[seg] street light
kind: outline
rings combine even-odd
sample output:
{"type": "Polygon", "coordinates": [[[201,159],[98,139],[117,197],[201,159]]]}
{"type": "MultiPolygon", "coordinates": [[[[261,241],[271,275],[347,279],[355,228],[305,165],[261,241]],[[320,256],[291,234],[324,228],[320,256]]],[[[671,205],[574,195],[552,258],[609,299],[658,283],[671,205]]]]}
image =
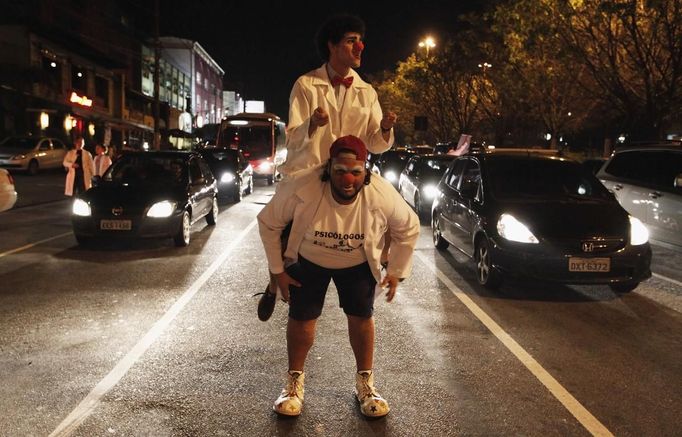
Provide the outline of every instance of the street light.
{"type": "Polygon", "coordinates": [[[430,49],[435,47],[436,45],[434,40],[432,37],[428,36],[423,40],[419,42],[418,46],[421,48],[425,48],[426,50],[426,57],[428,58],[430,50],[430,49]]]}
{"type": "Polygon", "coordinates": [[[486,70],[492,67],[492,64],[491,64],[487,62],[483,62],[478,64],[478,67],[482,69],[485,74],[486,70]]]}

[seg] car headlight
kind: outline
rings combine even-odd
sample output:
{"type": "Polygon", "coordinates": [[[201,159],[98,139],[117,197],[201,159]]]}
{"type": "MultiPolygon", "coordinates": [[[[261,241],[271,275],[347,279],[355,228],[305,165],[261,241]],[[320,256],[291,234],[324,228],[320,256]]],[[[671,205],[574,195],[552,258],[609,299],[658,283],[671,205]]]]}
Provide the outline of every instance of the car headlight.
{"type": "Polygon", "coordinates": [[[393,171],[386,171],[384,175],[384,178],[391,182],[396,182],[398,179],[398,175],[393,171]]]}
{"type": "Polygon", "coordinates": [[[221,183],[229,183],[234,181],[235,179],[235,175],[231,173],[227,172],[225,173],[223,173],[220,179],[221,183]]]}
{"type": "Polygon", "coordinates": [[[633,216],[629,216],[630,225],[630,241],[631,245],[641,245],[647,243],[649,239],[649,231],[641,221],[633,216]]]}
{"type": "Polygon", "coordinates": [[[423,187],[422,191],[425,199],[432,199],[436,197],[439,191],[436,185],[428,184],[423,187]]]}
{"type": "Polygon", "coordinates": [[[87,217],[91,216],[91,209],[88,203],[81,199],[77,198],[73,203],[72,208],[72,214],[79,216],[87,217]]]}
{"type": "Polygon", "coordinates": [[[21,160],[26,159],[26,155],[20,154],[21,155],[16,155],[11,157],[10,159],[13,160],[21,160]]]}
{"type": "Polygon", "coordinates": [[[511,215],[505,213],[500,216],[497,225],[497,230],[500,236],[508,240],[517,242],[537,244],[538,240],[530,231],[526,226],[511,215]]]}
{"type": "Polygon", "coordinates": [[[175,202],[167,201],[161,201],[156,203],[151,207],[147,213],[148,217],[162,218],[169,217],[173,212],[175,210],[176,204],[175,202]]]}
{"type": "Polygon", "coordinates": [[[263,162],[258,165],[258,169],[261,171],[266,171],[272,168],[273,164],[270,162],[266,161],[264,162],[263,162]]]}

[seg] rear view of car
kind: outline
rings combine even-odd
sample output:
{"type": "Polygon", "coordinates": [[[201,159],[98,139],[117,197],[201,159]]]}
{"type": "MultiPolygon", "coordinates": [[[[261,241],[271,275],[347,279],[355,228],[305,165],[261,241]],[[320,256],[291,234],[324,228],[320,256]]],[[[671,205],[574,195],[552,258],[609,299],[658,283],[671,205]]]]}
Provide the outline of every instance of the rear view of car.
{"type": "Polygon", "coordinates": [[[630,214],[642,221],[649,230],[652,240],[682,252],[682,147],[671,145],[649,145],[617,150],[596,175],[608,189],[613,192],[620,203],[630,214]]]}

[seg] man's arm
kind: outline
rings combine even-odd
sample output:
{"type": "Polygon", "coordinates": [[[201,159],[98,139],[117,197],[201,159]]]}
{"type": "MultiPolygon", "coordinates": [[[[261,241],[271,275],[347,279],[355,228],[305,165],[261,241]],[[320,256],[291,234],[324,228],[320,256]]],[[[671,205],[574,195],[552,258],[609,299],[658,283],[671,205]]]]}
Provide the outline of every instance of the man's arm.
{"type": "Polygon", "coordinates": [[[370,117],[368,121],[367,132],[367,138],[366,145],[369,152],[373,154],[379,154],[384,152],[392,146],[394,142],[393,125],[397,117],[394,113],[389,112],[384,116],[375,90],[371,89],[374,95],[370,109],[370,117]],[[390,130],[382,132],[382,123],[385,128],[389,126],[390,130]]]}
{"type": "Polygon", "coordinates": [[[419,236],[420,226],[419,218],[415,213],[400,196],[396,190],[385,190],[389,193],[387,202],[393,203],[393,208],[391,212],[387,217],[387,223],[391,239],[388,260],[387,275],[396,278],[407,278],[411,272],[413,252],[419,236]]]}
{"type": "Polygon", "coordinates": [[[312,108],[310,102],[305,93],[305,90],[298,79],[292,89],[289,101],[289,118],[287,128],[287,137],[286,146],[288,153],[297,152],[307,147],[311,141],[311,135],[308,133],[311,126],[311,119],[313,112],[316,108],[312,108]]]}

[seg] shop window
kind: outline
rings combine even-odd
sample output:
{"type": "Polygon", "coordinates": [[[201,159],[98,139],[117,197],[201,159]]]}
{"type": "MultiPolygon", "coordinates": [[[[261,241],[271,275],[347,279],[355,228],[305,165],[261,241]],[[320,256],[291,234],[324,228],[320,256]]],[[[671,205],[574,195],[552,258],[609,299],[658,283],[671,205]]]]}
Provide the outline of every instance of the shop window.
{"type": "Polygon", "coordinates": [[[99,76],[95,76],[95,90],[96,104],[101,107],[108,108],[109,106],[109,80],[99,76]]]}
{"type": "Polygon", "coordinates": [[[71,81],[73,90],[82,95],[87,95],[87,73],[85,69],[81,67],[73,65],[72,68],[72,75],[71,81]]]}
{"type": "Polygon", "coordinates": [[[54,59],[43,55],[42,60],[42,68],[45,75],[45,83],[48,87],[48,88],[57,93],[61,94],[62,91],[61,86],[61,79],[62,75],[61,70],[61,64],[54,59]]]}

